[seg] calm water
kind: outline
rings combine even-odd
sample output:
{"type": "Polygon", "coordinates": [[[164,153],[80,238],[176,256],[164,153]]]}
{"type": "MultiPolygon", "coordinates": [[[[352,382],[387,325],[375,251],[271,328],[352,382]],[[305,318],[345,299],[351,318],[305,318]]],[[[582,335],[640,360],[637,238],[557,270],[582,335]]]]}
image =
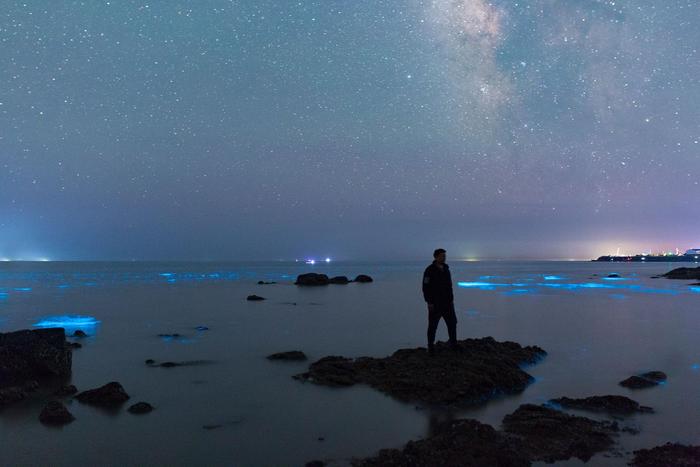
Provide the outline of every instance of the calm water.
{"type": "MultiPolygon", "coordinates": [[[[79,324],[90,336],[73,355],[73,383],[81,390],[120,380],[134,402],[145,399],[157,408],[151,414],[136,417],[123,410],[115,414],[76,403],[68,403],[77,420],[64,428],[48,428],[37,422],[41,404],[30,402],[0,412],[0,465],[182,465],[299,466],[312,459],[333,461],[332,465],[346,465],[351,456],[368,456],[385,447],[396,447],[427,434],[432,424],[449,417],[471,417],[498,426],[502,417],[524,402],[540,403],[552,397],[623,394],[658,410],[629,419],[642,433],[619,437],[624,451],[675,441],[700,444],[700,288],[690,288],[688,282],[649,278],[679,265],[668,264],[618,264],[575,262],[452,262],[453,279],[464,283],[455,289],[459,338],[487,336],[541,346],[550,353],[542,363],[527,370],[538,380],[520,395],[493,401],[482,407],[457,413],[435,412],[400,403],[364,386],[334,390],[300,383],[290,377],[306,369],[306,364],[269,362],[264,357],[273,352],[300,349],[313,360],[327,355],[384,356],[401,347],[424,346],[426,312],[419,288],[424,263],[335,263],[312,266],[295,263],[23,263],[0,263],[0,332],[29,328],[44,320],[74,314],[100,322],[79,324]],[[301,289],[291,284],[298,273],[310,271],[348,275],[371,274],[375,283],[301,289]],[[615,384],[633,373],[659,369],[670,375],[667,385],[633,393],[615,384]],[[211,360],[212,364],[169,369],[145,367],[145,360],[211,360]],[[246,302],[245,297],[252,292],[267,298],[264,302],[246,302]],[[170,340],[156,337],[160,333],[179,333],[185,338],[170,340]],[[257,280],[278,280],[276,285],[256,285],[257,280]],[[603,279],[612,272],[621,274],[621,280],[603,279]],[[223,425],[208,431],[203,425],[223,425]]],[[[588,465],[624,465],[625,460],[598,456],[588,465]]],[[[447,339],[442,322],[437,339],[447,339]]]]}

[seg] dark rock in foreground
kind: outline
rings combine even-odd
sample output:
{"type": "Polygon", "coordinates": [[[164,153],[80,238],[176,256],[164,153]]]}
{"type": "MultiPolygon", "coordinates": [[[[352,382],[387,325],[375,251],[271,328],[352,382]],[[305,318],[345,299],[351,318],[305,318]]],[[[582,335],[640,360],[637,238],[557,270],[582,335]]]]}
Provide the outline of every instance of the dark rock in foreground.
{"type": "Polygon", "coordinates": [[[529,404],[520,406],[515,412],[505,417],[503,421],[503,428],[505,432],[517,436],[522,440],[524,449],[531,461],[544,461],[549,463],[574,457],[578,458],[586,462],[596,453],[608,450],[613,446],[614,441],[611,435],[619,431],[616,423],[594,421],[590,419],[571,415],[545,407],[529,404]]]}
{"type": "Polygon", "coordinates": [[[276,284],[276,282],[274,281],[265,281],[261,280],[256,283],[259,285],[269,285],[276,284]]]}
{"type": "Polygon", "coordinates": [[[314,460],[314,461],[307,462],[304,467],[325,467],[326,465],[326,463],[322,461],[318,460],[314,460]]]}
{"type": "Polygon", "coordinates": [[[635,456],[630,465],[637,467],[700,467],[700,446],[690,446],[674,443],[667,443],[667,444],[649,449],[645,449],[634,451],[635,456]]]}
{"type": "Polygon", "coordinates": [[[615,273],[611,273],[606,276],[608,278],[620,278],[621,276],[619,274],[615,273]]]}
{"type": "Polygon", "coordinates": [[[663,278],[664,277],[671,279],[691,280],[696,279],[700,279],[700,267],[694,268],[690,268],[680,267],[682,268],[677,268],[667,273],[663,274],[663,278]]]}
{"type": "Polygon", "coordinates": [[[41,412],[38,419],[44,424],[61,425],[72,422],[75,418],[67,409],[64,404],[58,401],[49,401],[41,412]]]}
{"type": "Polygon", "coordinates": [[[76,395],[75,398],[82,403],[107,407],[117,406],[129,399],[129,395],[124,390],[120,383],[116,382],[111,382],[98,388],[84,391],[76,395]]]}
{"type": "Polygon", "coordinates": [[[652,371],[639,375],[632,376],[620,382],[619,385],[632,389],[640,389],[652,387],[659,385],[667,380],[667,375],[660,371],[652,371]]]}
{"type": "Polygon", "coordinates": [[[143,414],[151,412],[154,409],[152,405],[147,402],[138,402],[132,405],[128,408],[128,411],[133,414],[143,414]]]}
{"type": "Polygon", "coordinates": [[[302,361],[307,360],[307,356],[301,351],[288,351],[286,352],[282,352],[269,355],[266,359],[273,360],[296,361],[302,361]]]}
{"type": "Polygon", "coordinates": [[[624,396],[612,395],[594,396],[581,399],[575,399],[564,397],[548,401],[561,406],[567,408],[597,412],[604,412],[616,415],[627,415],[635,413],[649,413],[654,412],[652,408],[641,405],[635,401],[624,396]]]}
{"type": "Polygon", "coordinates": [[[72,354],[66,343],[64,328],[46,328],[48,329],[24,330],[7,333],[0,333],[0,388],[20,385],[29,380],[38,380],[56,377],[67,377],[71,374],[72,354]]]}
{"type": "Polygon", "coordinates": [[[147,366],[156,367],[171,368],[175,367],[204,365],[209,364],[214,362],[208,360],[195,360],[174,362],[172,361],[168,361],[160,363],[156,363],[154,359],[147,359],[145,362],[147,366]]]}
{"type": "Polygon", "coordinates": [[[265,298],[254,294],[252,295],[247,296],[246,300],[249,301],[260,301],[265,300],[265,298]]]}
{"type": "Polygon", "coordinates": [[[88,335],[83,331],[79,329],[77,330],[75,330],[72,336],[75,337],[81,338],[88,337],[88,335]]]}
{"type": "Polygon", "coordinates": [[[353,359],[335,356],[325,357],[310,365],[308,372],[294,376],[297,379],[327,386],[348,386],[360,383],[365,383],[397,399],[408,402],[421,402],[435,404],[474,405],[499,394],[520,392],[533,381],[532,377],[520,368],[521,364],[538,362],[547,352],[536,346],[523,347],[513,342],[497,342],[491,336],[480,339],[468,339],[458,342],[458,350],[450,350],[442,343],[436,344],[436,356],[430,356],[424,348],[400,349],[390,356],[383,358],[364,357],[353,359]]]}
{"type": "Polygon", "coordinates": [[[440,427],[433,436],[423,440],[409,441],[402,450],[394,449],[382,449],[376,457],[353,460],[352,465],[356,467],[431,467],[435,466],[466,467],[498,466],[503,467],[527,467],[531,463],[523,452],[520,444],[488,425],[472,420],[456,420],[440,427]]]}
{"type": "Polygon", "coordinates": [[[347,276],[336,276],[329,279],[329,283],[332,284],[348,284],[350,281],[347,276]]]}
{"type": "Polygon", "coordinates": [[[328,276],[324,274],[310,273],[305,273],[297,276],[295,283],[296,285],[307,286],[329,285],[329,280],[328,276]]]}
{"type": "Polygon", "coordinates": [[[67,342],[66,344],[69,348],[74,349],[82,348],[82,344],[81,344],[77,342],[67,342]]]}
{"type": "Polygon", "coordinates": [[[359,274],[354,280],[354,282],[365,283],[369,283],[373,282],[373,278],[368,275],[362,274],[359,274]]]}

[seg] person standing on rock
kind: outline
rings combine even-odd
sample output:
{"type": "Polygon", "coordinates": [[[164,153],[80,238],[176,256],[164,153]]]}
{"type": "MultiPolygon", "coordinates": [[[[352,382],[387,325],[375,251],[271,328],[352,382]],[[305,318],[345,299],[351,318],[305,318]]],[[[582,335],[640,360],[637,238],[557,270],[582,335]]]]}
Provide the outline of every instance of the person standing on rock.
{"type": "Polygon", "coordinates": [[[429,353],[433,354],[436,331],[441,317],[445,321],[448,331],[450,347],[457,349],[456,328],[457,320],[454,307],[454,301],[451,275],[449,267],[446,263],[446,250],[440,248],[435,250],[433,254],[434,260],[424,271],[422,286],[423,295],[428,307],[428,325],[427,336],[429,353]]]}

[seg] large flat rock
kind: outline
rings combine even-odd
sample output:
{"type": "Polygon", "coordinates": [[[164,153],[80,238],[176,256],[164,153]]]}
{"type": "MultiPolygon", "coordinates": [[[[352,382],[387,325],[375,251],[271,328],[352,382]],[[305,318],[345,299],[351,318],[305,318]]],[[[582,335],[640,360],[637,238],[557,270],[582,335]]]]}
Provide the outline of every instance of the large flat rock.
{"type": "Polygon", "coordinates": [[[49,328],[33,330],[23,330],[7,333],[0,333],[0,389],[22,385],[29,381],[40,381],[47,378],[66,377],[70,375],[72,362],[72,353],[65,340],[65,332],[63,328],[49,328]]]}
{"type": "Polygon", "coordinates": [[[491,337],[459,341],[457,350],[451,350],[445,345],[438,343],[435,356],[429,355],[425,348],[401,349],[388,357],[382,358],[363,357],[352,359],[336,356],[325,357],[310,365],[308,372],[296,375],[296,379],[326,386],[349,386],[360,383],[367,384],[401,401],[445,405],[471,405],[479,403],[501,394],[517,393],[525,389],[534,379],[522,369],[522,365],[535,363],[546,355],[545,351],[535,346],[524,347],[514,342],[497,342],[491,337]]]}

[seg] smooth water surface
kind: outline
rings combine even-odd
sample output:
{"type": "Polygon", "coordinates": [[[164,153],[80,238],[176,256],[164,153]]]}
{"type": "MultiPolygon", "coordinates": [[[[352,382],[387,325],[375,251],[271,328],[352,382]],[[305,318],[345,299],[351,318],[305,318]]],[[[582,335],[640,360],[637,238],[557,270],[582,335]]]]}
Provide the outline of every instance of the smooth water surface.
{"type": "MultiPolygon", "coordinates": [[[[553,397],[622,394],[655,408],[658,413],[635,416],[626,422],[642,430],[638,435],[623,434],[619,439],[622,452],[672,441],[700,444],[700,288],[683,281],[650,278],[680,265],[571,262],[452,262],[459,338],[484,336],[542,346],[550,355],[541,363],[526,369],[537,381],[519,395],[492,401],[483,406],[460,412],[434,411],[400,403],[364,386],[334,389],[300,383],[290,377],[306,369],[306,363],[270,362],[264,356],[278,351],[303,350],[313,360],[329,355],[384,357],[399,348],[425,346],[426,309],[419,289],[424,263],[391,263],[336,263],[312,265],[295,263],[0,263],[0,332],[58,324],[71,331],[82,328],[90,335],[73,354],[73,383],[82,391],[114,380],[121,382],[134,401],[147,400],[157,408],[153,413],[137,417],[124,410],[109,412],[72,402],[67,405],[77,420],[62,428],[45,427],[37,420],[42,404],[33,400],[0,411],[0,465],[174,465],[299,466],[315,458],[346,466],[352,456],[370,456],[383,447],[401,447],[406,441],[426,436],[433,425],[450,417],[471,417],[498,426],[504,416],[526,402],[541,403],[553,397]],[[297,274],[312,271],[352,277],[359,273],[371,274],[376,282],[303,289],[292,284],[297,274]],[[634,393],[616,384],[632,374],[659,369],[670,375],[666,385],[634,393]],[[207,360],[208,364],[167,369],[146,367],[145,360],[207,360]],[[262,302],[246,302],[246,296],[254,293],[268,298],[262,302]],[[181,338],[158,338],[160,333],[181,333],[181,338]],[[278,281],[273,285],[256,285],[257,280],[278,281]]],[[[627,459],[595,456],[588,465],[624,465],[627,459]]],[[[446,330],[441,322],[437,339],[446,339],[446,330]]]]}

